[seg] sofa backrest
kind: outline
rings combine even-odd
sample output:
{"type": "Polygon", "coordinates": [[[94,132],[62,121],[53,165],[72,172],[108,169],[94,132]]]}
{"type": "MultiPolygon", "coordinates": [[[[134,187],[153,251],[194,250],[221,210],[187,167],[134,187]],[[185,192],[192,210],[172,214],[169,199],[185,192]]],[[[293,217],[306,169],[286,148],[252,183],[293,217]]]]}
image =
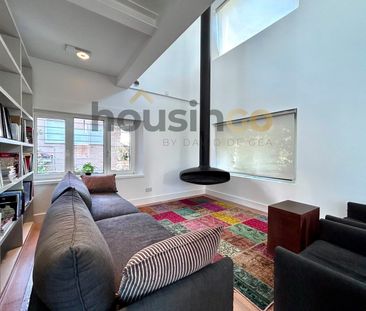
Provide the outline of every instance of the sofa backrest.
{"type": "Polygon", "coordinates": [[[36,249],[33,277],[33,289],[42,302],[51,310],[108,310],[112,307],[115,297],[113,265],[111,253],[101,233],[93,220],[89,211],[76,189],[70,189],[61,195],[52,205],[45,218],[36,249]]]}
{"type": "Polygon", "coordinates": [[[89,209],[90,207],[91,209],[92,202],[90,193],[83,181],[71,172],[69,171],[58,184],[55,188],[53,192],[51,197],[51,201],[52,203],[56,201],[62,194],[71,189],[75,189],[79,194],[89,209]]]}

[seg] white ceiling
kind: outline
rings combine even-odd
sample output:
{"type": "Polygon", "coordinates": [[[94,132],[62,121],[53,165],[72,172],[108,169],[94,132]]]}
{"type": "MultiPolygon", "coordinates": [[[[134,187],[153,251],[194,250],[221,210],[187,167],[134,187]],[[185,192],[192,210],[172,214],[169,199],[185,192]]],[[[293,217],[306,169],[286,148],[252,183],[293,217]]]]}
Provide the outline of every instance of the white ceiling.
{"type": "Polygon", "coordinates": [[[19,28],[21,34],[30,55],[39,58],[59,63],[73,66],[117,77],[116,82],[119,86],[128,87],[145,72],[154,62],[201,14],[213,1],[209,0],[25,0],[8,0],[19,28]],[[74,55],[65,53],[65,43],[90,51],[93,55],[89,61],[81,61],[74,55]]]}

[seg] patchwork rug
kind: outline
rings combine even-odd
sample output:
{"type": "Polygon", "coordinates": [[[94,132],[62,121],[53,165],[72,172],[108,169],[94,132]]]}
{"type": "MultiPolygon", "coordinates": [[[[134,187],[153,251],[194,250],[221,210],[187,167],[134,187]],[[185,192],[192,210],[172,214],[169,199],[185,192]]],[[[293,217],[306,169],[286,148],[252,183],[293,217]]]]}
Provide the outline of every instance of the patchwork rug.
{"type": "Polygon", "coordinates": [[[273,284],[273,257],[267,253],[266,249],[267,233],[267,217],[247,208],[239,207],[235,204],[203,196],[187,199],[140,207],[140,211],[151,215],[170,231],[174,234],[181,234],[214,226],[221,225],[225,227],[220,244],[218,253],[215,260],[218,260],[225,256],[232,258],[234,265],[234,285],[237,291],[243,295],[253,303],[261,310],[265,310],[272,304],[274,295],[273,284]]]}

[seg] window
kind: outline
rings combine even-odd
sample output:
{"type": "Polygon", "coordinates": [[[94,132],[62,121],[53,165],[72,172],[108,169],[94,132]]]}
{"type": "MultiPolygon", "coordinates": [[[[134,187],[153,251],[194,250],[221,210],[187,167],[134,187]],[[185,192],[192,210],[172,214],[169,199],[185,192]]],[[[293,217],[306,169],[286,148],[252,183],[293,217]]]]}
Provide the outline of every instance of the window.
{"type": "Polygon", "coordinates": [[[217,31],[217,36],[219,55],[223,54],[234,48],[273,24],[299,7],[299,0],[227,0],[222,2],[216,9],[217,31]]]}
{"type": "Polygon", "coordinates": [[[113,124],[111,134],[111,171],[118,172],[124,172],[133,171],[134,167],[133,157],[134,151],[133,140],[134,142],[134,132],[130,130],[128,132],[125,125],[123,129],[120,126],[113,124]]]}
{"type": "Polygon", "coordinates": [[[104,121],[95,121],[96,125],[95,128],[92,128],[93,124],[92,120],[88,119],[74,118],[74,171],[80,173],[83,165],[88,162],[95,166],[94,173],[103,173],[104,169],[104,121]]]}
{"type": "Polygon", "coordinates": [[[255,176],[293,181],[295,177],[296,133],[296,110],[289,110],[247,118],[216,124],[216,134],[215,145],[217,166],[230,172],[255,176]]]}
{"type": "Polygon", "coordinates": [[[35,120],[37,129],[36,134],[37,159],[35,164],[37,168],[36,175],[37,179],[48,179],[61,177],[66,171],[71,170],[80,175],[83,164],[90,162],[95,167],[94,173],[135,174],[135,160],[136,132],[134,129],[135,121],[110,119],[105,118],[94,122],[91,118],[64,113],[54,113],[41,111],[37,111],[35,120]],[[117,124],[121,122],[122,128],[117,124]]]}
{"type": "Polygon", "coordinates": [[[59,119],[41,118],[37,118],[37,174],[48,175],[48,174],[63,173],[65,170],[65,120],[59,119]]]}

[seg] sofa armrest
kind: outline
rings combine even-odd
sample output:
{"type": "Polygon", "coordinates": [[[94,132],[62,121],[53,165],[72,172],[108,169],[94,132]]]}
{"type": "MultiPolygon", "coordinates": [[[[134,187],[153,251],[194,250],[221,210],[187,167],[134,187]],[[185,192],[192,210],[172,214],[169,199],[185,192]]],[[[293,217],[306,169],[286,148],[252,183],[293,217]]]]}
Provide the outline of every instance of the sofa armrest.
{"type": "Polygon", "coordinates": [[[320,219],[320,234],[319,239],[323,240],[340,247],[359,254],[365,256],[366,256],[366,230],[335,222],[323,219],[320,219]]]}
{"type": "Polygon", "coordinates": [[[348,202],[347,205],[347,217],[350,218],[363,222],[366,222],[366,205],[352,202],[348,202]]]}
{"type": "Polygon", "coordinates": [[[209,310],[212,311],[233,311],[233,264],[231,258],[225,258],[215,263],[210,265],[187,277],[161,289],[120,310],[123,311],[149,311],[153,310],[166,311],[188,311],[186,310],[195,311],[209,310]]]}
{"type": "Polygon", "coordinates": [[[328,220],[343,224],[348,225],[359,228],[364,229],[366,229],[366,223],[361,222],[353,220],[354,219],[346,219],[333,216],[329,215],[326,215],[325,219],[328,220]]]}
{"type": "Polygon", "coordinates": [[[323,266],[299,255],[293,253],[281,247],[277,247],[275,253],[275,302],[274,309],[277,311],[320,311],[341,310],[364,311],[366,304],[366,285],[358,281],[323,266]]]}

